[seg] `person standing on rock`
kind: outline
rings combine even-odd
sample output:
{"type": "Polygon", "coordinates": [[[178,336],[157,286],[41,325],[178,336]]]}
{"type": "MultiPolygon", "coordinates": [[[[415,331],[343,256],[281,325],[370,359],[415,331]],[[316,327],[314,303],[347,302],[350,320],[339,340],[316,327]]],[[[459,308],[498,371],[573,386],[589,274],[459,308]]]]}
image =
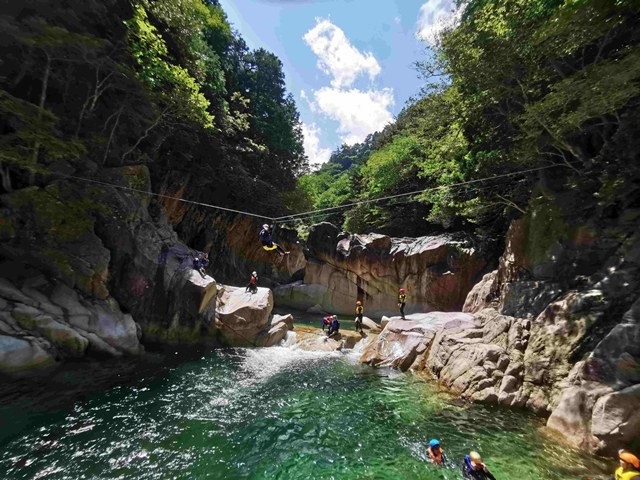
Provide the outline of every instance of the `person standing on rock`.
{"type": "Polygon", "coordinates": [[[398,302],[398,306],[400,310],[401,317],[404,321],[405,315],[404,310],[406,303],[406,297],[405,290],[402,288],[399,289],[398,302]]]}
{"type": "Polygon", "coordinates": [[[257,272],[253,271],[251,275],[250,281],[245,290],[245,293],[250,292],[251,294],[255,294],[258,290],[257,285],[257,278],[258,280],[257,272]]]}
{"type": "Polygon", "coordinates": [[[640,460],[636,456],[629,452],[622,450],[619,453],[620,466],[615,472],[615,480],[640,480],[640,460]]]}
{"type": "Polygon", "coordinates": [[[356,315],[355,326],[355,330],[356,332],[360,331],[361,332],[363,331],[362,326],[363,317],[364,309],[361,301],[356,301],[356,307],[355,311],[356,315]]]}
{"type": "Polygon", "coordinates": [[[481,456],[476,451],[472,451],[464,458],[462,469],[462,475],[464,479],[471,480],[496,480],[483,462],[481,456]]]}
{"type": "Polygon", "coordinates": [[[260,239],[264,250],[269,251],[276,250],[279,256],[283,256],[290,253],[284,250],[280,245],[273,242],[271,238],[271,228],[268,224],[264,224],[262,229],[259,234],[260,239]]]}

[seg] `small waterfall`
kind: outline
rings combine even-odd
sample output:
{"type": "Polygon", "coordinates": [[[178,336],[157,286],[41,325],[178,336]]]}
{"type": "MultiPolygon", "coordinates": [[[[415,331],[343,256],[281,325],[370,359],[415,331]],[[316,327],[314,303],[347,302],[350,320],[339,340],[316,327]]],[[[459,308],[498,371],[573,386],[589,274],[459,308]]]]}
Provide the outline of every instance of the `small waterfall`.
{"type": "Polygon", "coordinates": [[[292,331],[287,331],[287,332],[283,340],[281,341],[280,346],[290,348],[294,346],[295,346],[297,340],[297,336],[296,332],[292,331]]]}

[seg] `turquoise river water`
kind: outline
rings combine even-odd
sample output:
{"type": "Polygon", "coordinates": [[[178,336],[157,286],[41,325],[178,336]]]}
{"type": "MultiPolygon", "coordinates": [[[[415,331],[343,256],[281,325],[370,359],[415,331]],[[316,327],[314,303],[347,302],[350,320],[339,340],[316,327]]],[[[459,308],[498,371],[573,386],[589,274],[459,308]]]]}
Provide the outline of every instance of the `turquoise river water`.
{"type": "Polygon", "coordinates": [[[465,403],[442,392],[431,382],[414,375],[359,365],[357,353],[329,353],[305,352],[287,346],[264,349],[230,349],[192,355],[147,354],[143,359],[73,365],[25,388],[15,381],[0,396],[0,477],[14,479],[460,479],[460,460],[471,448],[480,451],[497,479],[525,480],[602,478],[614,463],[569,450],[541,431],[542,422],[526,412],[465,403]],[[438,436],[452,464],[447,468],[436,468],[426,461],[426,442],[438,436]]]}

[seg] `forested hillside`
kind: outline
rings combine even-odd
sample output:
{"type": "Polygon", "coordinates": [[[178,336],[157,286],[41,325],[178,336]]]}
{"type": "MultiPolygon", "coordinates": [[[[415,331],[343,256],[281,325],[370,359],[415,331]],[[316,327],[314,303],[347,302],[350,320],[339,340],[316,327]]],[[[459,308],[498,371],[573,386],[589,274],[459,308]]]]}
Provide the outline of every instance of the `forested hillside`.
{"type": "Polygon", "coordinates": [[[0,127],[3,133],[0,148],[2,193],[14,192],[34,185],[43,186],[57,179],[54,173],[92,175],[102,168],[145,164],[151,171],[155,190],[171,191],[177,185],[162,185],[166,171],[180,171],[197,180],[198,190],[184,193],[186,197],[198,196],[200,200],[223,200],[228,205],[243,204],[248,197],[265,199],[254,206],[257,211],[272,213],[279,211],[277,191],[293,188],[295,175],[306,166],[298,113],[291,95],[287,93],[280,59],[262,49],[251,51],[237,32],[233,32],[220,5],[215,0],[159,1],[72,1],[62,4],[54,1],[34,0],[23,2],[3,2],[0,33],[0,54],[3,74],[0,78],[0,127]]]}
{"type": "Polygon", "coordinates": [[[512,0],[502,1],[472,0],[466,4],[460,24],[442,33],[430,56],[416,66],[426,82],[422,94],[407,105],[395,121],[375,138],[373,152],[345,172],[335,166],[341,152],[337,152],[328,166],[298,181],[316,208],[320,208],[424,189],[432,189],[414,198],[358,206],[331,220],[343,222],[345,230],[358,232],[377,231],[399,235],[420,234],[443,229],[475,231],[483,240],[500,239],[511,219],[525,214],[531,201],[544,203],[561,191],[575,194],[582,201],[567,208],[586,217],[609,217],[638,202],[640,170],[637,145],[640,90],[639,2],[630,0],[512,0]],[[330,185],[329,189],[319,196],[316,191],[318,183],[330,185]],[[475,181],[496,176],[496,180],[475,181]],[[454,184],[472,182],[461,187],[454,184]]]}

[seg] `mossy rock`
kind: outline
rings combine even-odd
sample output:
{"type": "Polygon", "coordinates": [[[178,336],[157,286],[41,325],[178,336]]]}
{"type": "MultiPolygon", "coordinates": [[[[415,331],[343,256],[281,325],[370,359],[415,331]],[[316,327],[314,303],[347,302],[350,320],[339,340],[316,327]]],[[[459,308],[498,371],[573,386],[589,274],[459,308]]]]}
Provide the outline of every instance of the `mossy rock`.
{"type": "Polygon", "coordinates": [[[61,189],[58,185],[50,185],[44,189],[33,187],[23,189],[15,192],[7,198],[8,203],[14,207],[23,210],[25,218],[32,216],[35,221],[35,227],[56,242],[62,244],[79,240],[93,231],[95,221],[93,216],[95,212],[103,211],[105,207],[101,204],[94,201],[91,197],[77,198],[66,198],[61,189]]]}
{"type": "Polygon", "coordinates": [[[150,192],[150,173],[148,168],[144,165],[130,165],[122,168],[121,172],[124,179],[129,188],[136,190],[135,194],[143,204],[145,208],[149,206],[151,198],[152,197],[148,194],[142,192],[150,192]]]}
{"type": "Polygon", "coordinates": [[[10,336],[0,335],[0,372],[9,374],[20,373],[36,369],[44,368],[55,364],[55,359],[47,352],[37,345],[32,344],[26,340],[10,336]]]}
{"type": "Polygon", "coordinates": [[[26,310],[18,308],[12,312],[12,315],[23,329],[37,333],[47,340],[57,348],[64,357],[78,358],[84,356],[85,352],[89,345],[89,341],[71,328],[43,315],[34,315],[20,310],[26,310]]]}
{"type": "Polygon", "coordinates": [[[554,246],[569,236],[570,232],[570,228],[564,220],[561,208],[550,194],[544,193],[531,200],[527,214],[525,218],[525,245],[524,252],[532,266],[536,266],[550,259],[549,256],[554,246]]]}
{"type": "Polygon", "coordinates": [[[0,214],[0,240],[7,240],[13,238],[15,235],[15,230],[12,223],[11,219],[4,216],[0,214]]]}

